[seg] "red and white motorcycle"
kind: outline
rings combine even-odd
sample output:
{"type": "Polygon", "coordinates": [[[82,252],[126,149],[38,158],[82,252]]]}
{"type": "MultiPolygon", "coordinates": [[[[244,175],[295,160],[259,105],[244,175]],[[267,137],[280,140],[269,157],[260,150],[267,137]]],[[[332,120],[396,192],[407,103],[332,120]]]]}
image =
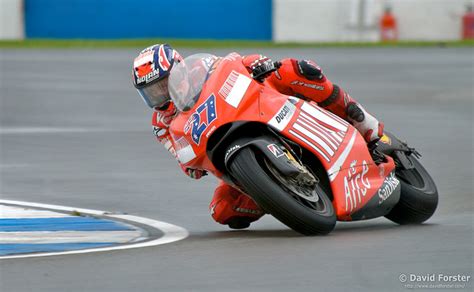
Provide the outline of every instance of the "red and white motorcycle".
{"type": "Polygon", "coordinates": [[[420,223],[431,217],[437,207],[438,195],[436,187],[431,177],[419,162],[419,154],[388,132],[373,150],[369,150],[364,139],[351,124],[314,103],[280,93],[268,85],[254,81],[242,63],[241,56],[233,53],[217,61],[211,55],[199,54],[190,56],[170,70],[169,85],[171,96],[180,113],[170,126],[170,131],[180,162],[187,167],[205,170],[226,181],[250,196],[267,212],[289,227],[305,235],[326,234],[333,230],[336,220],[347,221],[367,219],[382,216],[401,224],[420,223]],[[195,64],[208,69],[204,70],[193,68],[195,64]]]}

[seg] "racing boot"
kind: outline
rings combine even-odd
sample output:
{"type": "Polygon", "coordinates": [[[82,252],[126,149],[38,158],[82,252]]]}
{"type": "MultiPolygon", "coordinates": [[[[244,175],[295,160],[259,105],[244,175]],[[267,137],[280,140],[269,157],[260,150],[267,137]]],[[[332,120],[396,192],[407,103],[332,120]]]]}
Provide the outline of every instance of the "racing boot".
{"type": "Polygon", "coordinates": [[[215,190],[214,196],[209,207],[212,218],[217,222],[221,224],[226,225],[233,229],[243,229],[249,227],[251,222],[255,221],[262,217],[264,214],[263,210],[248,196],[227,184],[222,181],[215,190]]]}

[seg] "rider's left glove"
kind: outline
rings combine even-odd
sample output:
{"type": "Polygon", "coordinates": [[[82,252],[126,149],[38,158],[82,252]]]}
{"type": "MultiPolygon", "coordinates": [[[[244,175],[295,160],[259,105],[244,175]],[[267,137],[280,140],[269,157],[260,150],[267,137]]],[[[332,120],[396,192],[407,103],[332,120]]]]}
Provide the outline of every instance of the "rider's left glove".
{"type": "Polygon", "coordinates": [[[207,171],[203,170],[197,169],[188,168],[181,166],[182,170],[190,177],[194,179],[198,179],[202,178],[202,177],[207,175],[207,171]]]}
{"type": "Polygon", "coordinates": [[[261,56],[261,57],[257,59],[250,64],[251,74],[254,79],[260,82],[263,82],[265,78],[266,78],[273,72],[277,70],[281,66],[281,62],[274,62],[269,58],[265,56],[261,56]]]}

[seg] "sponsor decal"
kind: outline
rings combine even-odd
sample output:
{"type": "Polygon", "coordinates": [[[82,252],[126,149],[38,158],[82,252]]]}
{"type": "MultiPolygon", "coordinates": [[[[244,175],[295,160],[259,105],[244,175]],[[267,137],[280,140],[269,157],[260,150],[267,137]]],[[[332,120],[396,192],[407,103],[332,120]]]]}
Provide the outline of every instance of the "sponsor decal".
{"type": "Polygon", "coordinates": [[[224,83],[218,92],[220,96],[222,96],[227,103],[235,108],[238,107],[246,92],[251,82],[250,78],[235,71],[232,71],[226,79],[224,83]]]}
{"type": "Polygon", "coordinates": [[[197,157],[192,147],[188,142],[185,137],[180,137],[174,140],[174,142],[176,156],[179,162],[183,164],[188,162],[197,157]]]}
{"type": "Polygon", "coordinates": [[[324,86],[320,86],[320,85],[306,83],[301,81],[296,80],[291,82],[291,85],[296,85],[311,88],[317,90],[322,91],[324,90],[324,86]]]}
{"type": "Polygon", "coordinates": [[[224,160],[226,161],[229,155],[237,150],[241,148],[241,146],[237,144],[238,145],[235,145],[228,149],[225,154],[224,160]]]}
{"type": "Polygon", "coordinates": [[[379,201],[379,205],[383,203],[384,201],[388,199],[398,186],[400,182],[399,181],[395,176],[395,172],[391,172],[389,176],[387,176],[383,183],[381,188],[378,191],[379,201]]]}
{"type": "Polygon", "coordinates": [[[277,158],[278,158],[284,155],[284,153],[277,145],[273,144],[268,144],[270,145],[267,145],[268,150],[277,158]]]}
{"type": "Polygon", "coordinates": [[[191,131],[191,135],[192,139],[195,144],[199,145],[202,134],[204,133],[211,123],[217,119],[217,115],[215,105],[215,95],[211,94],[202,104],[198,106],[196,110],[191,116],[186,123],[184,129],[184,133],[187,134],[191,131]]]}
{"type": "Polygon", "coordinates": [[[345,200],[346,210],[351,212],[356,209],[361,202],[363,197],[367,194],[367,190],[371,188],[370,182],[366,176],[369,170],[369,167],[365,159],[362,163],[362,168],[360,172],[356,172],[357,159],[351,162],[347,175],[343,178],[344,184],[345,200]]]}
{"type": "Polygon", "coordinates": [[[210,138],[208,137],[216,130],[216,126],[214,126],[216,125],[212,126],[206,134],[206,138],[210,138]]]}
{"type": "Polygon", "coordinates": [[[388,138],[388,136],[384,134],[380,139],[379,141],[385,144],[391,145],[391,140],[389,136],[388,138]]]}
{"type": "Polygon", "coordinates": [[[276,117],[276,121],[277,123],[281,123],[290,112],[290,106],[289,108],[286,104],[282,109],[277,115],[276,117]]]}
{"type": "Polygon", "coordinates": [[[280,131],[281,131],[286,128],[286,127],[292,118],[295,112],[296,112],[296,108],[294,104],[289,99],[269,122],[269,124],[280,131]]]}
{"type": "MultiPolygon", "coordinates": [[[[143,76],[138,76],[137,81],[138,84],[145,82],[147,83],[159,77],[159,69],[155,69],[157,70],[152,70],[152,71],[143,76]]],[[[150,65],[150,71],[152,66],[154,65],[150,65]]]]}
{"type": "Polygon", "coordinates": [[[234,209],[236,212],[245,213],[249,214],[258,215],[262,213],[262,212],[263,211],[250,209],[238,207],[234,207],[234,209]]]}

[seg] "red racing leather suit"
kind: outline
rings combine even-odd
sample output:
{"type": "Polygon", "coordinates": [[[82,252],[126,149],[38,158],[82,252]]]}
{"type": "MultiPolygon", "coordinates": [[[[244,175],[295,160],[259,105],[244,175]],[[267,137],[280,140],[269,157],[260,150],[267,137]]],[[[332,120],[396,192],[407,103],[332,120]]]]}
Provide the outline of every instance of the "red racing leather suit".
{"type": "MultiPolygon", "coordinates": [[[[295,96],[318,103],[318,105],[332,112],[353,124],[368,142],[375,140],[383,135],[383,124],[379,122],[348,94],[341,88],[333,83],[324,76],[320,67],[314,62],[310,60],[282,59],[278,70],[268,75],[264,82],[273,87],[280,92],[287,95],[295,96]]],[[[252,222],[258,219],[265,214],[252,199],[226,183],[221,181],[215,190],[214,196],[209,207],[213,219],[222,224],[226,224],[233,228],[245,228],[252,222]]],[[[176,109],[171,103],[168,108],[154,112],[152,121],[155,136],[176,159],[176,155],[168,130],[169,125],[176,114],[176,109]]],[[[251,73],[254,65],[266,57],[259,55],[250,55],[243,58],[243,63],[251,73]]],[[[205,173],[201,170],[187,169],[181,166],[183,170],[188,176],[198,179],[205,173]]]]}

